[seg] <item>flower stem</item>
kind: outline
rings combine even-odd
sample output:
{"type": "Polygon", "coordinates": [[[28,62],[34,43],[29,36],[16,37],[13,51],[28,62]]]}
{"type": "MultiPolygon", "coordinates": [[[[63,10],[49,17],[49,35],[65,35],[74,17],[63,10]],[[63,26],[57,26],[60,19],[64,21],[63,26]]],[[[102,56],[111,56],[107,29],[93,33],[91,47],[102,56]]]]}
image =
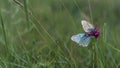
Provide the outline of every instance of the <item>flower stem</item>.
{"type": "Polygon", "coordinates": [[[92,68],[95,68],[95,46],[93,44],[92,49],[92,68]]]}
{"type": "Polygon", "coordinates": [[[93,45],[94,44],[92,47],[92,68],[97,68],[97,59],[96,50],[96,46],[95,48],[96,44],[94,41],[93,45]]]}

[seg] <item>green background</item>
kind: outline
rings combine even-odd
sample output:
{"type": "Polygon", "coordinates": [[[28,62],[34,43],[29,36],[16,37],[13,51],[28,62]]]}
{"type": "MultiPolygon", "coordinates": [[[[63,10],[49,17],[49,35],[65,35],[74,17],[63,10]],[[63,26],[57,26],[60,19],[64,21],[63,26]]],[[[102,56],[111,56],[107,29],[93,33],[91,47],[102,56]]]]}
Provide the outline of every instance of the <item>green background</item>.
{"type": "Polygon", "coordinates": [[[120,0],[0,0],[0,53],[0,68],[94,68],[91,64],[95,63],[97,68],[119,68],[120,66],[120,13],[120,0]],[[79,33],[83,33],[84,31],[81,24],[81,20],[83,20],[84,19],[88,21],[89,21],[94,24],[94,25],[100,29],[100,35],[98,39],[97,40],[93,38],[91,43],[88,47],[84,47],[80,46],[76,43],[71,40],[71,36],[79,33]],[[93,60],[92,62],[93,52],[95,55],[95,59],[94,57],[95,62],[93,60]],[[96,50],[92,50],[92,46],[94,46],[96,50]]]}

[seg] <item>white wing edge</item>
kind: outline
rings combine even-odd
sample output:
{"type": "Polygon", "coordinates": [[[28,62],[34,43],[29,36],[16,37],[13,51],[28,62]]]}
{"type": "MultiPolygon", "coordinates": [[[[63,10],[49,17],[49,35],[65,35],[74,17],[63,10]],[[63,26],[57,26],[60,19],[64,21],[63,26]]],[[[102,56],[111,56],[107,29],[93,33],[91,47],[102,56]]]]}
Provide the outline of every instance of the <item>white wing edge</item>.
{"type": "Polygon", "coordinates": [[[81,23],[85,32],[90,32],[89,29],[94,29],[94,26],[90,23],[85,20],[82,20],[81,23]]]}
{"type": "Polygon", "coordinates": [[[81,46],[82,46],[82,40],[84,37],[85,33],[79,33],[81,34],[73,35],[71,38],[71,40],[75,42],[81,46]]]}

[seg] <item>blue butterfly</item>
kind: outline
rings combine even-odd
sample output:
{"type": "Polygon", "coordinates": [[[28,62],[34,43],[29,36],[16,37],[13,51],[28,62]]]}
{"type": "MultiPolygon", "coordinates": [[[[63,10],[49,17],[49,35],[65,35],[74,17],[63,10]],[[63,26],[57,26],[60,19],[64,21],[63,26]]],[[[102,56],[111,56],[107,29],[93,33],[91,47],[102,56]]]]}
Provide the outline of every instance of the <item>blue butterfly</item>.
{"type": "Polygon", "coordinates": [[[75,41],[75,42],[84,47],[87,47],[91,41],[92,36],[95,36],[93,37],[98,38],[99,34],[99,29],[94,27],[93,25],[88,22],[84,20],[82,20],[81,23],[85,32],[86,33],[82,33],[75,35],[74,34],[71,38],[71,40],[75,41]]]}

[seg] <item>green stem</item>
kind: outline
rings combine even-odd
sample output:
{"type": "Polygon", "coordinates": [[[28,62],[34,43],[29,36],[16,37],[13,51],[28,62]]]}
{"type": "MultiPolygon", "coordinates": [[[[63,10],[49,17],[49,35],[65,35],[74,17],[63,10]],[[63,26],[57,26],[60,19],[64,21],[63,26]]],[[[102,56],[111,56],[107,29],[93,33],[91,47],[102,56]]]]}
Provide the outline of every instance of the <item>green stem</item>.
{"type": "Polygon", "coordinates": [[[92,44],[92,49],[91,50],[92,54],[91,52],[92,56],[91,68],[97,68],[97,56],[96,49],[96,45],[95,41],[96,43],[95,39],[92,44]]]}
{"type": "Polygon", "coordinates": [[[28,23],[27,27],[29,28],[29,20],[28,9],[27,2],[26,1],[28,0],[23,0],[24,4],[24,9],[26,16],[26,22],[28,23]]]}
{"type": "Polygon", "coordinates": [[[92,68],[95,68],[95,46],[93,44],[92,49],[92,68]]]}
{"type": "Polygon", "coordinates": [[[1,24],[2,26],[3,32],[5,44],[5,53],[7,53],[8,47],[6,34],[5,27],[1,13],[0,11],[0,13],[1,24]]]}

